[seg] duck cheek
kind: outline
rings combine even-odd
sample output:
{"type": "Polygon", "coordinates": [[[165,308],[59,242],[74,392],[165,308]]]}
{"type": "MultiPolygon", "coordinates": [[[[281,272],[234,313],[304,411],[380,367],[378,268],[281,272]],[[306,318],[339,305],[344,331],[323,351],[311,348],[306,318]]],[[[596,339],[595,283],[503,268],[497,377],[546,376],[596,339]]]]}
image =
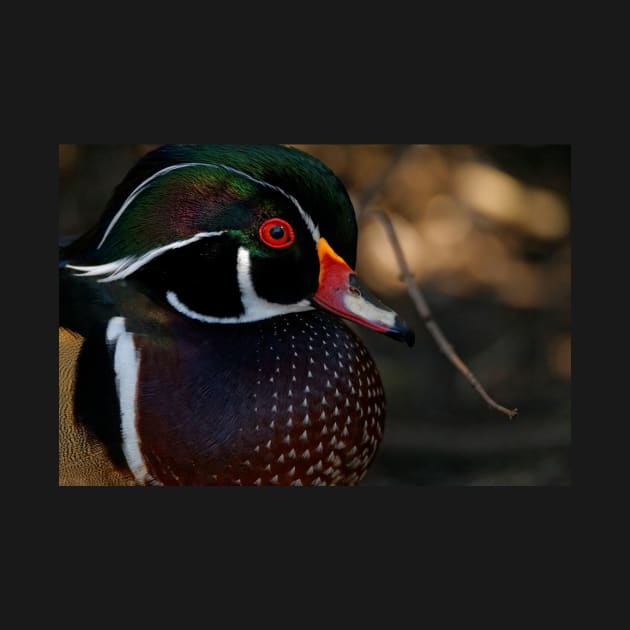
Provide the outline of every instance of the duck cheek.
{"type": "Polygon", "coordinates": [[[314,294],[317,290],[319,262],[315,253],[311,256],[297,256],[290,252],[282,252],[283,255],[277,255],[271,258],[260,258],[252,257],[252,267],[251,272],[254,289],[259,296],[270,302],[280,304],[294,304],[314,294]]]}

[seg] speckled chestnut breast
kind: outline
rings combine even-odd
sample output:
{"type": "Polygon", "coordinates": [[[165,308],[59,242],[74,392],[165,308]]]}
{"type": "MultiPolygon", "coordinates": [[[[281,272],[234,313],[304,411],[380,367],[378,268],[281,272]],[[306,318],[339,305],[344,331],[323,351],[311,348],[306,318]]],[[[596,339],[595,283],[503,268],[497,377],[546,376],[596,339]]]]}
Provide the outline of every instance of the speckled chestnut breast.
{"type": "Polygon", "coordinates": [[[320,310],[282,316],[249,324],[189,327],[166,344],[155,345],[150,338],[136,337],[140,371],[136,403],[136,421],[139,449],[147,471],[147,483],[171,485],[311,485],[355,484],[362,478],[375,455],[384,429],[385,401],[381,380],[374,362],[361,341],[340,319],[320,310]]]}

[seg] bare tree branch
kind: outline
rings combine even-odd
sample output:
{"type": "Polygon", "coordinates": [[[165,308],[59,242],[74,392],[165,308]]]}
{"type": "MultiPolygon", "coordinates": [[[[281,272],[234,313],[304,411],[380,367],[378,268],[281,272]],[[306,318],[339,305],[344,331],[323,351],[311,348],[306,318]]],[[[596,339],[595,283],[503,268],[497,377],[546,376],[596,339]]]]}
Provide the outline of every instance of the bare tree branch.
{"type": "Polygon", "coordinates": [[[403,252],[390,219],[384,211],[376,209],[365,210],[385,186],[388,180],[409,154],[411,149],[418,146],[405,144],[396,147],[387,166],[376,181],[359,195],[356,205],[357,216],[363,221],[373,215],[381,221],[394,251],[401,274],[401,280],[405,283],[408,293],[428,331],[434,339],[440,350],[464,376],[490,407],[506,415],[511,419],[517,415],[517,409],[509,409],[499,404],[490,397],[471,371],[457,354],[442,332],[432,315],[427,303],[407,265],[403,252]]]}
{"type": "Polygon", "coordinates": [[[432,315],[425,299],[418,287],[413,276],[410,271],[405,259],[403,252],[390,219],[383,210],[373,209],[363,213],[362,219],[366,219],[371,215],[377,217],[383,225],[394,251],[401,274],[401,278],[405,284],[409,295],[426,327],[437,344],[439,348],[472,385],[489,406],[506,415],[511,419],[517,415],[518,409],[509,409],[497,403],[490,397],[471,371],[457,354],[442,332],[432,315]]]}

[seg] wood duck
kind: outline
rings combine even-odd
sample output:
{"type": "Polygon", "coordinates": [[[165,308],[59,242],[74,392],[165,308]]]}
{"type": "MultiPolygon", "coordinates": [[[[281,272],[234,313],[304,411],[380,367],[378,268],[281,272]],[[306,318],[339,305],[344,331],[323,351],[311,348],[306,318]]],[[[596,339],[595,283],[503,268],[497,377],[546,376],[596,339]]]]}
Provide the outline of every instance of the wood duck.
{"type": "Polygon", "coordinates": [[[338,177],[315,157],[291,147],[270,145],[163,145],[141,158],[115,190],[99,222],[89,232],[60,250],[59,395],[59,485],[355,485],[362,479],[374,457],[383,434],[385,407],[383,387],[376,365],[361,341],[341,317],[412,345],[413,334],[399,316],[367,291],[354,272],[358,228],[349,195],[338,177]]]}

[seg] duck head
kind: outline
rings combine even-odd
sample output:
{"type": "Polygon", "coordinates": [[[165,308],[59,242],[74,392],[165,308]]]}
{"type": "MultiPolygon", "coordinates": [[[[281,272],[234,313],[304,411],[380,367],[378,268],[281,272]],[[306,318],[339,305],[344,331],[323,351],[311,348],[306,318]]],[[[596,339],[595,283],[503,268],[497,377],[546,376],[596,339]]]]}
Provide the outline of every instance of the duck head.
{"type": "Polygon", "coordinates": [[[364,287],[355,272],[357,241],[357,224],[351,201],[341,180],[319,160],[297,149],[278,145],[165,145],[145,155],[117,187],[99,223],[91,231],[63,251],[61,267],[89,282],[125,284],[149,296],[153,301],[189,319],[214,324],[238,324],[319,308],[412,345],[415,336],[403,321],[364,287]]]}

